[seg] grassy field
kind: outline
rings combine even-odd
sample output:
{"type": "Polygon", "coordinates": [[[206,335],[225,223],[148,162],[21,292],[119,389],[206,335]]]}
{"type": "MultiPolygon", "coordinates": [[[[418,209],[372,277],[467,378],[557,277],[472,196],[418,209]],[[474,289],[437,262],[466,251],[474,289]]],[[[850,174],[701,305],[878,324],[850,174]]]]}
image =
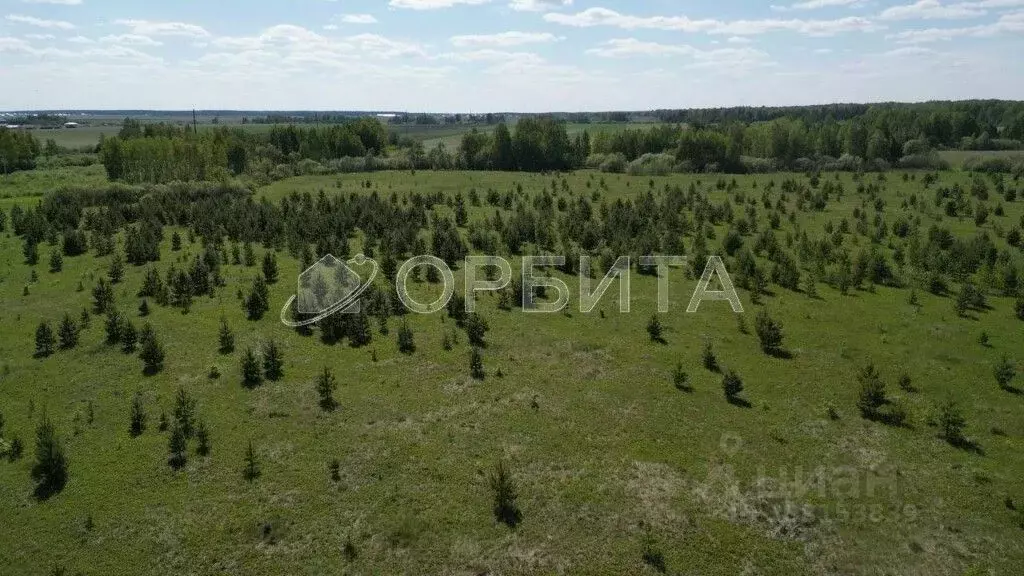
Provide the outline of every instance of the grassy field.
{"type": "Polygon", "coordinates": [[[949,162],[954,169],[959,169],[968,158],[979,158],[1002,157],[1018,160],[1024,159],[1024,151],[1017,150],[1015,151],[973,151],[952,150],[939,152],[940,157],[949,162]]]}
{"type": "MultiPolygon", "coordinates": [[[[737,316],[725,302],[705,302],[695,315],[684,311],[697,281],[678,270],[672,274],[664,343],[651,342],[644,328],[656,308],[657,278],[632,274],[632,312],[618,313],[613,286],[595,313],[537,314],[499,310],[495,294],[481,295],[481,312],[491,326],[483,356],[486,379],[470,379],[465,334],[451,352],[442,349],[442,337],[456,327],[444,314],[409,317],[417,348],[412,356],[397,352],[397,319],[367,347],[329,346],[280,325],[276,313],[295,289],[299,262],[280,251],[281,281],[271,286],[271,310],[262,321],[247,322],[236,293],[248,287],[259,268],[224,265],[226,284],[214,298],[197,298],[189,313],[155,306],[149,318],[168,349],[165,371],[143,377],[141,361],[103,343],[103,318],[94,316],[77,349],[33,359],[35,326],[90,307],[92,286],[106,273],[111,257],[68,257],[60,273],[46,271],[50,246],[42,244],[36,282],[9,227],[0,237],[0,406],[5,436],[26,439],[26,458],[0,464],[0,566],[14,574],[45,574],[54,564],[87,574],[655,574],[659,552],[670,574],[896,574],[929,575],[1015,574],[1024,563],[1024,397],[998,389],[991,368],[1002,355],[1024,357],[1024,325],[1012,315],[1012,300],[989,294],[989,310],[964,319],[954,314],[952,300],[918,290],[919,306],[908,304],[910,290],[882,287],[843,294],[819,283],[817,297],[776,287],[759,307],[741,290],[746,313],[737,316]],[[176,472],[167,467],[167,434],[157,431],[157,415],[171,412],[177,389],[188,390],[211,432],[213,451],[176,472]],[[70,483],[45,503],[32,498],[33,430],[44,410],[57,424],[70,460],[70,483]],[[873,361],[894,397],[909,407],[910,424],[899,429],[860,418],[856,408],[858,370],[873,361]],[[240,385],[239,352],[270,339],[284,348],[285,378],[250,390],[240,385]],[[499,458],[506,459],[518,484],[523,521],[514,531],[494,520],[487,477],[499,458]],[[936,405],[956,398],[984,455],[954,448],[936,436],[936,405]],[[749,408],[723,399],[720,374],[703,369],[700,352],[710,340],[721,363],[743,376],[749,408]],[[762,307],[782,323],[789,359],[765,356],[753,331],[754,317],[762,307]],[[313,381],[327,366],[339,379],[338,411],[320,410],[313,381]],[[128,436],[129,406],[136,392],[143,395],[150,425],[139,439],[128,436]],[[218,322],[223,315],[237,334],[237,350],[228,356],[217,352],[218,322]],[[252,441],[263,473],[254,483],[242,479],[246,447],[252,441]],[[681,363],[694,387],[688,394],[673,387],[672,370],[681,363]],[[895,385],[901,373],[911,375],[916,393],[895,385]],[[340,461],[340,480],[330,479],[331,459],[340,461]]],[[[696,187],[717,204],[739,192],[758,200],[769,180],[806,179],[803,175],[737,176],[737,191],[716,190],[714,176],[635,177],[584,172],[562,175],[422,171],[291,178],[259,189],[256,196],[275,203],[291,193],[427,195],[522,190],[530,199],[555,185],[555,197],[585,196],[609,203],[663,195],[666,186],[696,187]]],[[[1006,231],[1024,217],[1024,202],[1016,201],[978,230],[972,221],[947,218],[932,203],[935,186],[971,183],[967,174],[943,173],[931,190],[891,172],[883,186],[887,222],[904,212],[921,219],[921,230],[939,222],[963,238],[985,231],[1006,248],[995,227],[1006,231]],[[900,207],[913,194],[922,199],[921,210],[900,207]]],[[[795,222],[783,221],[779,239],[806,231],[814,239],[867,203],[850,175],[838,176],[847,193],[820,212],[795,212],[795,222]]],[[[0,207],[35,204],[39,190],[69,179],[102,180],[102,169],[91,168],[3,183],[0,207]]],[[[130,267],[116,290],[117,305],[135,323],[144,268],[130,267]]],[[[180,252],[172,252],[168,228],[158,269],[186,265],[202,248],[187,241],[180,252]]],[[[486,204],[469,208],[471,221],[509,212],[486,204]]],[[[718,225],[708,246],[718,253],[727,228],[718,225]]],[[[426,300],[439,289],[423,283],[415,289],[426,300]]],[[[866,248],[869,239],[849,233],[845,241],[866,248]]],[[[578,306],[577,279],[554,273],[568,283],[578,306]]]]}

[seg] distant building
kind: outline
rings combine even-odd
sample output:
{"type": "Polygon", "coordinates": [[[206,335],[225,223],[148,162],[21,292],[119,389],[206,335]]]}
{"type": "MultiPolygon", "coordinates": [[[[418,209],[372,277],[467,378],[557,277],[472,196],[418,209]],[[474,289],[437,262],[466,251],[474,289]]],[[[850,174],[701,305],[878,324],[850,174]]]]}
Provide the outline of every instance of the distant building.
{"type": "Polygon", "coordinates": [[[75,122],[68,122],[64,123],[64,128],[72,129],[80,127],[79,126],[79,124],[75,122]]]}

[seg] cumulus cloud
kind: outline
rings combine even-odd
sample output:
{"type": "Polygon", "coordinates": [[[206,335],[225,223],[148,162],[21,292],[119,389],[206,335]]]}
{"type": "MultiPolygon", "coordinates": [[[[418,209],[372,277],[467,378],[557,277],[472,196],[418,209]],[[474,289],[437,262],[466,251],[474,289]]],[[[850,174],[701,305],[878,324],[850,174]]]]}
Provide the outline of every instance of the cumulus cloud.
{"type": "Polygon", "coordinates": [[[490,2],[490,0],[390,0],[389,5],[394,8],[418,10],[431,10],[449,8],[459,5],[478,5],[490,2]]]}
{"type": "Polygon", "coordinates": [[[210,33],[202,27],[197,25],[180,22],[153,21],[132,19],[120,19],[115,21],[115,24],[129,27],[132,34],[144,36],[175,36],[201,38],[211,37],[210,33]]]}
{"type": "Polygon", "coordinates": [[[546,43],[555,42],[562,39],[550,33],[538,33],[514,31],[483,35],[460,35],[451,37],[450,41],[453,45],[461,47],[484,46],[493,46],[504,47],[535,43],[546,43]]]}
{"type": "Polygon", "coordinates": [[[70,6],[83,4],[83,0],[20,0],[24,3],[33,4],[42,4],[63,5],[70,6]]]}
{"type": "Polygon", "coordinates": [[[49,29],[57,29],[68,30],[75,29],[74,25],[65,21],[42,19],[30,16],[13,14],[6,16],[6,20],[11,22],[49,29]]]}
{"type": "Polygon", "coordinates": [[[978,38],[993,37],[1008,33],[1015,34],[1024,32],[1024,11],[1002,15],[996,22],[966,27],[952,28],[932,28],[917,30],[908,30],[888,35],[887,38],[905,44],[927,43],[942,41],[949,41],[957,38],[968,37],[978,38]]]}
{"type": "Polygon", "coordinates": [[[771,5],[772,9],[778,11],[811,10],[834,7],[859,7],[866,4],[866,0],[806,0],[789,5],[771,5]]]}
{"type": "Polygon", "coordinates": [[[986,15],[986,10],[964,4],[950,5],[944,5],[937,0],[920,0],[912,4],[890,7],[880,14],[880,19],[887,20],[930,19],[958,19],[979,17],[986,15]]]}
{"type": "Polygon", "coordinates": [[[869,32],[880,28],[869,19],[860,17],[847,17],[831,20],[773,19],[724,21],[713,19],[705,19],[695,20],[685,16],[656,16],[644,17],[622,14],[611,9],[596,7],[574,14],[547,13],[543,16],[547,22],[577,27],[595,27],[599,26],[616,27],[629,30],[642,29],[649,29],[743,36],[782,31],[789,31],[814,36],[828,36],[846,32],[869,32]]]}
{"type": "Polygon", "coordinates": [[[378,22],[374,16],[369,14],[345,14],[340,16],[340,21],[347,24],[374,24],[378,22]]]}
{"type": "Polygon", "coordinates": [[[571,6],[574,0],[511,0],[509,6],[512,10],[530,12],[539,12],[557,9],[564,6],[571,6]]]}

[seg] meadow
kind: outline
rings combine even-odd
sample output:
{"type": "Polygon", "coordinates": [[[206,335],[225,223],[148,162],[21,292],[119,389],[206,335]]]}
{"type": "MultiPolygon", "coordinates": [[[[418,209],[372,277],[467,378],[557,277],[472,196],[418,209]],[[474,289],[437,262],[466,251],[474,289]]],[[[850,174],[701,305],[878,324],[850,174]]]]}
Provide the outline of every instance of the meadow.
{"type": "MultiPolygon", "coordinates": [[[[103,315],[94,315],[75,348],[34,358],[36,326],[93,309],[93,290],[109,272],[113,255],[65,256],[60,272],[49,272],[50,243],[39,244],[39,265],[29,266],[9,220],[0,242],[0,401],[3,438],[25,441],[24,457],[0,463],[0,565],[13,574],[46,574],[58,567],[70,574],[636,574],[1013,574],[1024,562],[1024,395],[996,385],[992,368],[1004,357],[1022,360],[1024,325],[1014,312],[1015,300],[982,282],[986,305],[960,315],[955,305],[958,282],[945,294],[932,294],[907,266],[891,261],[897,282],[841,290],[803,268],[800,288],[739,289],[745,312],[736,315],[725,302],[704,302],[697,313],[685,313],[697,277],[691,268],[670,271],[670,312],[655,314],[659,278],[633,270],[631,311],[619,313],[615,283],[593,313],[580,313],[577,276],[548,269],[571,288],[570,307],[565,313],[537,314],[502,309],[496,292],[479,295],[479,312],[488,325],[481,378],[471,376],[467,334],[444,312],[374,322],[368,346],[332,345],[281,325],[277,312],[296,288],[301,261],[281,247],[255,245],[255,265],[222,261],[223,285],[210,296],[196,296],[187,313],[149,301],[150,315],[139,318],[140,291],[147,268],[187,267],[205,248],[188,227],[165,226],[158,263],[128,267],[114,288],[116,307],[136,325],[151,323],[167,350],[164,370],[144,376],[140,360],[105,342],[103,315]],[[182,469],[168,467],[168,431],[159,431],[159,416],[172,416],[179,390],[185,390],[210,434],[212,449],[205,457],[190,451],[182,469]],[[34,430],[43,414],[54,422],[67,452],[69,479],[62,491],[44,500],[33,497],[34,430]],[[877,368],[891,404],[904,407],[908,418],[898,427],[861,416],[858,375],[871,363],[877,368]],[[261,350],[270,340],[283,351],[284,377],[255,387],[243,387],[240,362],[246,348],[261,350]],[[498,461],[505,462],[515,482],[521,519],[513,528],[495,519],[490,478],[498,461]],[[269,286],[269,313],[249,321],[241,302],[268,251],[276,255],[279,279],[269,286]],[[941,438],[939,408],[951,399],[960,407],[970,450],[941,438]],[[762,310],[782,325],[784,354],[765,354],[754,326],[762,310]],[[338,380],[335,411],[321,407],[315,381],[326,367],[338,380]],[[132,401],[137,394],[148,414],[146,430],[137,438],[128,434],[132,401]],[[745,388],[737,402],[723,397],[723,372],[740,374],[745,388]],[[415,352],[403,354],[395,341],[404,320],[415,335],[415,352]],[[236,335],[232,353],[217,350],[222,317],[236,335]],[[244,478],[250,444],[261,474],[244,478]],[[709,343],[721,368],[709,371],[702,354],[709,343]],[[654,315],[664,327],[658,340],[648,330],[654,315]]],[[[975,176],[958,172],[927,173],[823,174],[813,183],[806,174],[634,176],[583,171],[561,174],[397,171],[286,178],[253,191],[255,201],[375,196],[402,206],[433,195],[432,214],[450,217],[465,197],[469,227],[517,216],[502,196],[527,204],[548,196],[556,219],[583,198],[599,208],[664,200],[677,188],[735,210],[737,221],[717,218],[701,230],[710,253],[726,255],[725,242],[745,214],[758,231],[741,235],[749,249],[779,212],[774,236],[793,249],[804,234],[815,240],[837,236],[854,252],[875,247],[890,257],[908,241],[893,234],[875,243],[855,225],[861,212],[882,218],[886,229],[903,220],[922,238],[941,225],[962,241],[983,233],[1019,264],[1022,252],[1007,241],[1007,231],[1024,225],[1024,201],[991,194],[979,202],[995,211],[986,221],[948,214],[934,202],[938,188],[975,185],[975,176]],[[800,192],[780,192],[787,180],[808,190],[837,186],[820,209],[808,209],[800,192]]],[[[0,182],[0,210],[36,206],[42,191],[65,185],[102,184],[102,169],[86,166],[47,175],[15,174],[0,182]]],[[[441,292],[438,284],[416,282],[413,293],[427,301],[441,292]]],[[[365,231],[354,231],[348,243],[353,254],[368,247],[365,231]]],[[[516,271],[521,256],[502,249],[516,271]]],[[[696,239],[689,233],[682,243],[691,255],[696,239]]],[[[545,251],[528,243],[526,254],[545,251]]]]}

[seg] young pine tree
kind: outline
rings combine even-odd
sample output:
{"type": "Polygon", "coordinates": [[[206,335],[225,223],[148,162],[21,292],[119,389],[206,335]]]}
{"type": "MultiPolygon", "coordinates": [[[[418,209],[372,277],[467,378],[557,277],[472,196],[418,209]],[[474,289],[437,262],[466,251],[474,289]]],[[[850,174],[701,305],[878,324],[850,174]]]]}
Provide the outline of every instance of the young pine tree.
{"type": "Polygon", "coordinates": [[[966,421],[955,402],[951,400],[941,407],[939,417],[939,425],[943,439],[953,446],[962,446],[967,442],[963,432],[966,425],[966,421]]]}
{"type": "Polygon", "coordinates": [[[265,346],[263,354],[263,368],[266,379],[273,382],[280,380],[283,376],[283,354],[276,342],[270,339],[265,346]]]}
{"type": "Polygon", "coordinates": [[[999,387],[1005,390],[1010,390],[1010,385],[1016,374],[1016,368],[1013,362],[1007,356],[1003,356],[993,369],[993,375],[999,387]]]}
{"type": "Polygon", "coordinates": [[[741,377],[733,370],[727,370],[723,376],[722,384],[724,393],[727,399],[734,402],[738,397],[739,394],[743,392],[744,386],[741,377]]]}
{"type": "Polygon", "coordinates": [[[67,350],[75,348],[79,342],[79,327],[69,314],[65,314],[59,326],[58,331],[59,340],[61,349],[67,350]]]}
{"type": "Polygon", "coordinates": [[[156,335],[151,326],[147,323],[142,328],[139,339],[141,346],[140,357],[144,363],[144,372],[149,375],[159,373],[164,368],[165,352],[163,346],[156,335]]]}
{"type": "Polygon", "coordinates": [[[62,271],[63,265],[63,258],[62,254],[60,250],[55,248],[51,251],[49,263],[49,269],[51,273],[57,273],[62,271]]]}
{"type": "Polygon", "coordinates": [[[219,352],[222,354],[229,354],[233,352],[235,347],[235,340],[233,332],[227,322],[226,318],[222,316],[220,323],[219,336],[219,352]]]}
{"type": "Polygon", "coordinates": [[[253,446],[252,442],[250,439],[245,458],[246,463],[243,472],[243,476],[247,481],[251,482],[257,479],[261,473],[256,455],[253,446]]]}
{"type": "Polygon", "coordinates": [[[201,456],[208,456],[212,449],[210,440],[209,431],[204,421],[200,421],[196,424],[195,435],[197,442],[196,453],[201,456]]]}
{"type": "Polygon", "coordinates": [[[179,387],[176,394],[173,415],[176,426],[180,427],[186,439],[192,438],[195,430],[195,412],[196,404],[195,400],[190,397],[184,388],[179,387]]]}
{"type": "Polygon", "coordinates": [[[124,326],[124,322],[119,311],[115,307],[108,310],[105,322],[106,342],[111,345],[121,342],[121,331],[124,326]]]}
{"type": "Polygon", "coordinates": [[[318,377],[316,383],[316,389],[319,396],[321,408],[327,411],[333,411],[337,406],[336,402],[333,396],[334,391],[337,385],[334,375],[329,368],[325,367],[323,371],[318,377]]]}
{"type": "Polygon", "coordinates": [[[241,369],[243,381],[243,385],[248,388],[252,388],[260,385],[263,379],[263,375],[259,361],[254,351],[250,348],[243,353],[241,361],[241,369]]]}
{"type": "Polygon", "coordinates": [[[516,483],[504,460],[499,460],[489,478],[489,485],[493,499],[493,506],[492,510],[496,519],[514,529],[522,520],[522,515],[517,503],[518,496],[516,483]]]}
{"type": "Polygon", "coordinates": [[[403,320],[399,327],[397,337],[399,351],[404,354],[413,354],[416,350],[413,333],[406,320],[403,320]]]}
{"type": "Polygon", "coordinates": [[[780,352],[783,339],[782,327],[770,317],[763,308],[756,317],[755,328],[763,352],[770,355],[774,355],[780,352]]]}
{"type": "Polygon", "coordinates": [[[187,462],[187,437],[178,422],[172,425],[171,432],[168,442],[168,463],[172,469],[178,470],[184,466],[187,462]]]}
{"type": "Polygon", "coordinates": [[[92,291],[94,313],[101,315],[106,313],[113,307],[114,299],[114,295],[113,288],[104,278],[100,278],[92,291]]]}
{"type": "Polygon", "coordinates": [[[276,255],[269,250],[264,256],[262,264],[263,275],[267,284],[274,284],[277,282],[279,273],[276,255]]]}
{"type": "Polygon", "coordinates": [[[123,352],[127,354],[131,354],[135,352],[137,348],[138,338],[138,333],[131,321],[125,318],[120,329],[120,338],[123,352]]]}
{"type": "Polygon", "coordinates": [[[485,336],[489,328],[488,324],[478,313],[474,312],[467,315],[465,321],[465,328],[470,345],[476,347],[482,348],[486,347],[485,336]]]}
{"type": "Polygon", "coordinates": [[[44,412],[41,422],[36,429],[36,461],[31,471],[31,475],[36,484],[35,493],[38,499],[45,499],[62,490],[66,484],[68,477],[68,462],[61,441],[53,424],[44,412]]]}
{"type": "Polygon", "coordinates": [[[49,323],[45,322],[41,322],[37,328],[35,335],[35,356],[41,358],[47,357],[53,354],[56,343],[53,331],[49,323]]]}
{"type": "Polygon", "coordinates": [[[663,342],[663,327],[657,315],[653,315],[649,321],[646,328],[651,341],[656,342],[663,342]]]}
{"type": "Polygon", "coordinates": [[[474,346],[471,351],[470,358],[470,373],[472,378],[478,380],[482,380],[485,378],[485,374],[480,349],[474,346]]]}
{"type": "Polygon", "coordinates": [[[147,415],[146,415],[141,395],[137,393],[133,398],[130,411],[130,417],[129,432],[132,437],[138,437],[144,432],[146,425],[147,415]]]}

